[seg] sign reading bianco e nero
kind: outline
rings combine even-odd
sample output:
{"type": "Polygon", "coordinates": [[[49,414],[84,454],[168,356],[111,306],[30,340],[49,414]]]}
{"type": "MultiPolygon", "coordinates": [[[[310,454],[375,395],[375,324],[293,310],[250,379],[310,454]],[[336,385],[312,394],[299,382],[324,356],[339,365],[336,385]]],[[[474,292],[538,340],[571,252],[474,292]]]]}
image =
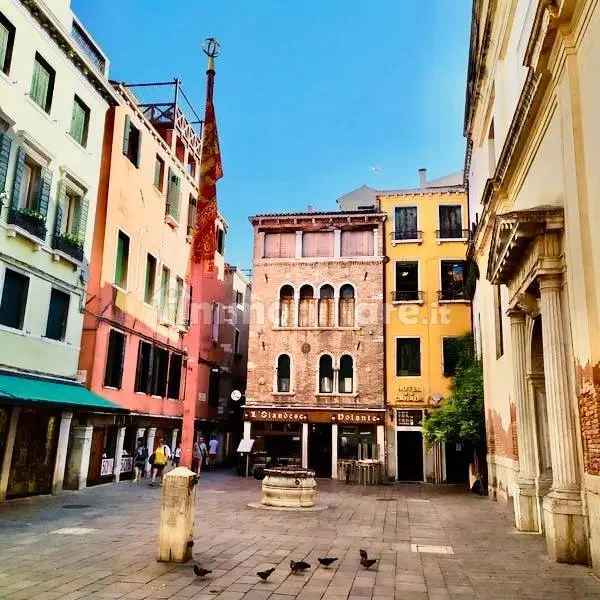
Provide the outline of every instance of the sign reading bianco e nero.
{"type": "Polygon", "coordinates": [[[384,410],[310,410],[288,409],[262,408],[249,408],[245,410],[244,419],[250,421],[282,422],[293,423],[318,423],[376,425],[383,424],[384,418],[384,410]]]}

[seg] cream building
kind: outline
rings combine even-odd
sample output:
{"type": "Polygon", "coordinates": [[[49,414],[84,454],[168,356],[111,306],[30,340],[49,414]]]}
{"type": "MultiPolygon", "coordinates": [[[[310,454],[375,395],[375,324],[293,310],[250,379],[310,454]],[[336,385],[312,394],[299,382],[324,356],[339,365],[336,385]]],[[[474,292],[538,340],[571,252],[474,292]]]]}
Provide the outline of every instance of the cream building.
{"type": "Polygon", "coordinates": [[[550,555],[560,562],[589,563],[600,572],[600,339],[597,334],[600,317],[600,239],[594,235],[594,225],[600,222],[598,160],[600,156],[600,87],[598,77],[600,26],[600,9],[595,1],[476,0],[474,4],[465,125],[468,142],[466,169],[469,184],[471,216],[477,225],[470,253],[479,269],[473,308],[474,331],[484,368],[490,494],[501,500],[514,502],[517,529],[544,534],[550,555]]]}

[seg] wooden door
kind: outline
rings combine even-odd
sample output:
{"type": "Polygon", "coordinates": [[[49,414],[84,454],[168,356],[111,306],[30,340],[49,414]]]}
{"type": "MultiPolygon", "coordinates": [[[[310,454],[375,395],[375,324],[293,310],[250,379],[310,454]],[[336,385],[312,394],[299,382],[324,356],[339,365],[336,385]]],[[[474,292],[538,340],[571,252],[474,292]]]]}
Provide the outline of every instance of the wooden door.
{"type": "Polygon", "coordinates": [[[93,483],[98,483],[101,479],[101,475],[102,458],[104,447],[105,427],[94,427],[92,437],[89,463],[87,480],[88,484],[93,483]]]}

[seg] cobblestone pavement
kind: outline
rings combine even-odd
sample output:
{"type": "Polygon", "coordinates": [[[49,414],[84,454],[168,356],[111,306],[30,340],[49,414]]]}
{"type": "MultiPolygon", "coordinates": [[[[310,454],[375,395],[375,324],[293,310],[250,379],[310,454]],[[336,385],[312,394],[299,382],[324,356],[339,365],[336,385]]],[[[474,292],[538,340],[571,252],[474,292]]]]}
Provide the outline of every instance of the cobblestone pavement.
{"type": "Polygon", "coordinates": [[[205,581],[193,576],[191,564],[179,566],[155,562],[160,489],[126,483],[98,487],[78,492],[13,501],[0,505],[0,598],[8,600],[140,599],[299,600],[423,600],[600,598],[600,582],[584,567],[554,564],[547,558],[542,537],[515,533],[506,507],[450,487],[408,485],[365,488],[321,481],[321,501],[331,507],[325,511],[301,514],[250,509],[246,504],[259,498],[259,483],[220,473],[204,474],[199,485],[194,552],[197,563],[213,571],[205,581]],[[376,570],[365,571],[359,564],[359,547],[380,560],[376,570]],[[308,561],[313,566],[306,575],[290,575],[289,559],[308,561]],[[318,567],[317,557],[325,555],[340,557],[331,569],[318,567]],[[273,566],[277,568],[267,583],[260,582],[254,572],[273,566]]]}

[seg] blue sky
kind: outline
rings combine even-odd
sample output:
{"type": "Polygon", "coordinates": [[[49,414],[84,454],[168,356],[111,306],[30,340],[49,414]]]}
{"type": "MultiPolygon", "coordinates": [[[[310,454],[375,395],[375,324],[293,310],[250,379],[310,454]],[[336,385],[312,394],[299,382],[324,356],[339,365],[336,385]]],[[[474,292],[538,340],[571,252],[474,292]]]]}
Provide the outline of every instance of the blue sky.
{"type": "Polygon", "coordinates": [[[72,0],[72,7],[111,59],[111,78],[127,81],[156,81],[181,77],[186,92],[202,115],[206,62],[200,48],[203,38],[217,36],[223,47],[218,60],[215,99],[225,174],[219,185],[219,206],[230,225],[225,258],[233,264],[249,268],[251,257],[251,230],[247,216],[258,213],[305,210],[309,204],[320,210],[334,208],[337,197],[363,184],[383,189],[416,185],[418,167],[427,167],[431,178],[462,169],[464,149],[462,128],[471,3],[467,0],[295,0],[72,0]]]}

